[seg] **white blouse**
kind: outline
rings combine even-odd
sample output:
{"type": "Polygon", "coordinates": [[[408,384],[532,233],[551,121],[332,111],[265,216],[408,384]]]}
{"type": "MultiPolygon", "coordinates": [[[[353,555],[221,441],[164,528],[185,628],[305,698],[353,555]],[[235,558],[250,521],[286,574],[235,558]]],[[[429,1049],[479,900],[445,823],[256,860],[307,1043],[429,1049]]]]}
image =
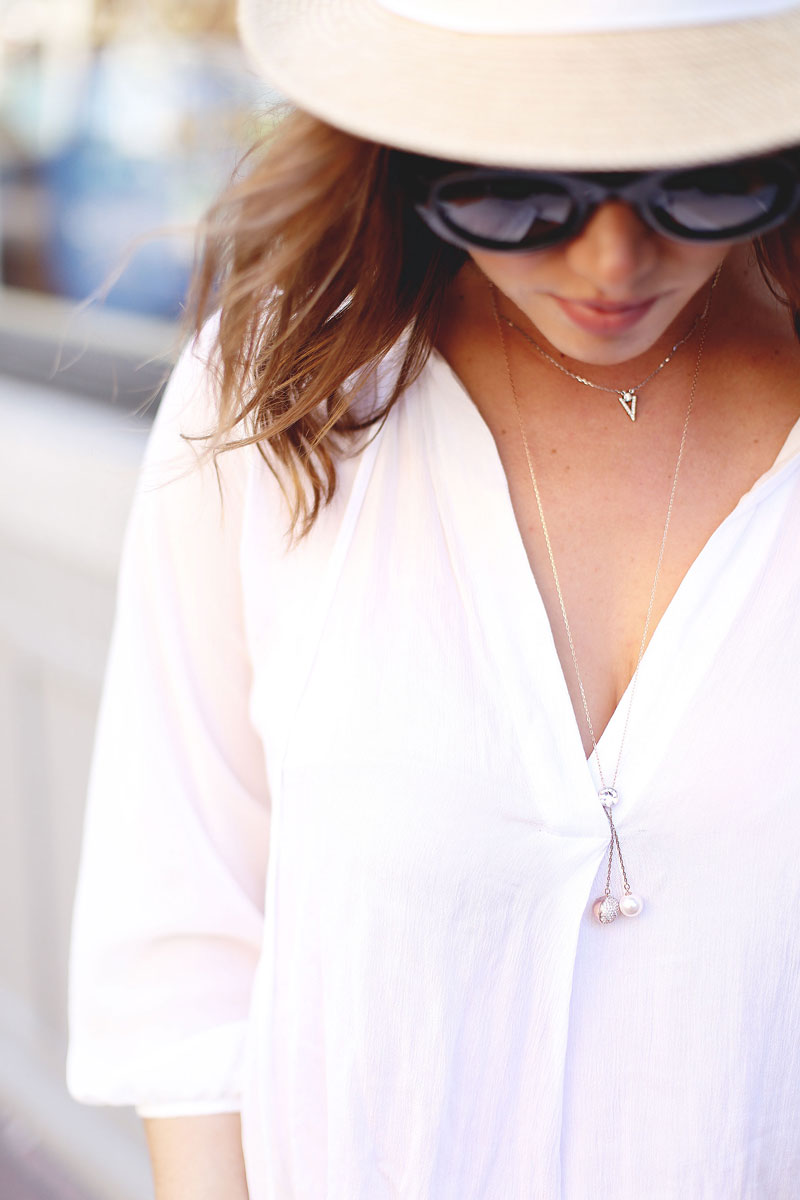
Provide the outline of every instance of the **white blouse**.
{"type": "MultiPolygon", "coordinates": [[[[642,916],[601,927],[590,913],[604,886],[608,831],[539,592],[531,575],[493,438],[448,365],[436,355],[368,446],[343,464],[338,494],[305,541],[287,543],[287,507],[276,478],[254,450],[222,456],[222,506],[214,472],[178,434],[209,429],[213,387],[198,353],[185,353],[157,420],[127,537],[114,638],[98,734],[75,919],[71,987],[70,1089],[85,1102],[136,1105],[146,1116],[241,1110],[251,1200],[792,1200],[800,1177],[800,704],[800,427],[795,428],[777,461],[714,533],[683,581],[645,652],[619,776],[616,817],[631,879],[647,905],[642,916]]],[[[599,741],[602,762],[616,762],[628,695],[599,741]]]]}

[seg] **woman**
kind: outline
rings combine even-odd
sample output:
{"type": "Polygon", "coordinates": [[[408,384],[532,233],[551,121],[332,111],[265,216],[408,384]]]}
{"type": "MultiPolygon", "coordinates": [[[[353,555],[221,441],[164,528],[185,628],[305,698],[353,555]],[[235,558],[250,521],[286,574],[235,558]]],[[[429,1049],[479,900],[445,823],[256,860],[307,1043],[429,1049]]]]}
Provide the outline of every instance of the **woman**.
{"type": "Polygon", "coordinates": [[[201,323],[220,269],[219,316],[179,365],[158,419],[128,536],[114,643],[98,739],[75,927],[70,1084],[83,1100],[137,1105],[147,1122],[159,1198],[471,1198],[701,1197],[789,1200],[800,1165],[797,906],[800,779],[795,759],[800,643],[800,411],[797,277],[800,7],[794,4],[566,6],[361,0],[359,4],[246,0],[242,28],[257,65],[299,105],[251,172],[217,212],[199,285],[201,323]]]}

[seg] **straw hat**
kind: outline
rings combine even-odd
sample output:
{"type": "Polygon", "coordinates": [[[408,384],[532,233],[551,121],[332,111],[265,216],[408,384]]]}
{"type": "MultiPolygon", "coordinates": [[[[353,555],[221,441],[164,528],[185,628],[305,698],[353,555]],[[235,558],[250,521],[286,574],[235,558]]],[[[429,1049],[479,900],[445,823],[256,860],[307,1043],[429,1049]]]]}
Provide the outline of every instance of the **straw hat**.
{"type": "Polygon", "coordinates": [[[240,0],[240,26],[244,44],[257,70],[296,105],[344,129],[370,139],[440,157],[491,164],[561,168],[643,168],[725,159],[800,143],[800,4],[785,0],[240,0]]]}

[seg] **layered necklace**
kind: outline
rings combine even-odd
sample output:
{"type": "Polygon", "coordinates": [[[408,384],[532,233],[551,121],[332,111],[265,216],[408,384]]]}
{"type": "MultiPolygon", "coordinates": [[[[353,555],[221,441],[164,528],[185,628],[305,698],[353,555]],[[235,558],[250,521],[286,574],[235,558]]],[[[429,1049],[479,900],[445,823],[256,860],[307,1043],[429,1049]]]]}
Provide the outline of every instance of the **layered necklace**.
{"type": "Polygon", "coordinates": [[[611,387],[599,384],[571,371],[556,359],[527,332],[507,317],[501,317],[505,324],[523,337],[537,352],[544,359],[564,374],[583,385],[592,389],[616,395],[622,407],[632,422],[636,420],[638,393],[648,383],[670,362],[675,354],[685,343],[689,341],[697,329],[706,320],[711,300],[710,292],[705,308],[695,319],[687,333],[676,342],[662,361],[639,383],[627,388],[611,387]]]}
{"type": "MultiPolygon", "coordinates": [[[[639,916],[644,906],[642,898],[633,892],[629,882],[613,813],[620,800],[616,785],[642,661],[647,642],[672,514],[680,469],[684,454],[690,418],[692,413],[708,327],[708,320],[713,293],[720,273],[718,269],[711,284],[706,305],[688,333],[675,346],[667,357],[647,379],[652,378],[700,325],[701,329],[699,344],[667,507],[638,655],[629,690],[629,699],[614,772],[609,783],[605,778],[556,564],[517,390],[511,368],[505,332],[507,326],[518,327],[499,313],[496,289],[491,287],[492,308],[502,350],[509,385],[559,605],[600,783],[598,798],[608,821],[610,835],[604,893],[593,902],[592,912],[600,924],[610,924],[621,914],[628,917],[639,916]],[[616,896],[612,888],[612,875],[615,854],[618,860],[623,894],[616,896]]],[[[588,386],[600,387],[564,369],[530,339],[542,354],[567,374],[588,386]]],[[[635,414],[635,389],[629,389],[619,397],[632,393],[635,414]]]]}

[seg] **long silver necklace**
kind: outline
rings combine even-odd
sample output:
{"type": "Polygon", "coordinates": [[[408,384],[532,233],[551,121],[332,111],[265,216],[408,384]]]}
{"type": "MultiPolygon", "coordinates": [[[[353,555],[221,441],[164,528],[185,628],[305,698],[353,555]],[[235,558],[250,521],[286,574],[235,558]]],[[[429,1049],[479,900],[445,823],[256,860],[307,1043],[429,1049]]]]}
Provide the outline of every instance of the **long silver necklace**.
{"type": "Polygon", "coordinates": [[[672,480],[666,516],[635,669],[631,680],[628,704],[615,769],[610,784],[606,784],[585,690],[579,668],[573,639],[545,515],[509,358],[503,323],[511,324],[499,314],[495,287],[491,286],[492,307],[501,345],[509,384],[559,604],[600,782],[598,797],[608,821],[610,833],[604,893],[592,905],[593,914],[601,924],[610,924],[621,914],[628,917],[638,916],[644,908],[643,899],[632,891],[625,866],[613,813],[620,799],[616,786],[642,661],[646,647],[673,509],[679,474],[685,448],[690,418],[693,408],[707,332],[711,300],[719,275],[718,270],[713,280],[706,305],[697,322],[702,322],[702,330],[679,447],[672,480]],[[618,857],[623,893],[620,899],[613,894],[611,880],[615,852],[618,857]]]}
{"type": "Polygon", "coordinates": [[[517,332],[547,361],[567,376],[590,388],[616,395],[622,407],[632,421],[636,420],[638,393],[648,383],[670,362],[675,353],[691,338],[699,326],[706,320],[711,300],[710,292],[705,308],[695,319],[687,333],[674,344],[664,359],[639,383],[629,388],[612,387],[599,384],[571,371],[546,351],[532,336],[506,316],[501,317],[505,324],[517,332]]]}

